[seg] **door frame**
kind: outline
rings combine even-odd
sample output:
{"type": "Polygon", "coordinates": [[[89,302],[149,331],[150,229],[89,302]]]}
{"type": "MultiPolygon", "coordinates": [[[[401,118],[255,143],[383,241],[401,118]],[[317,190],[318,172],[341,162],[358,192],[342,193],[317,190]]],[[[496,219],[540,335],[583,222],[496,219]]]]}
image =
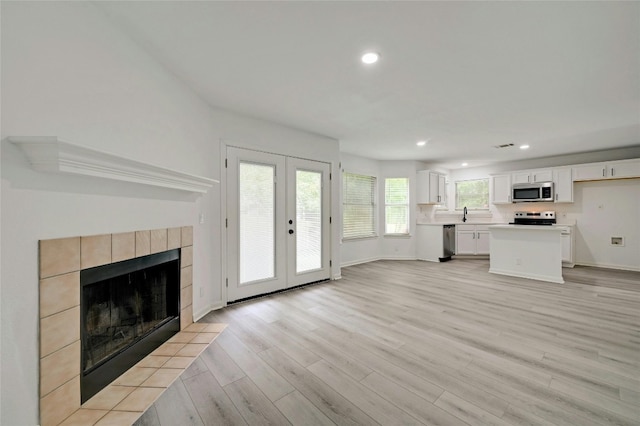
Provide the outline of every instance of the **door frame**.
{"type": "MultiPolygon", "coordinates": [[[[228,264],[227,217],[228,200],[227,187],[228,186],[226,169],[227,149],[232,147],[285,156],[306,159],[300,156],[290,155],[273,150],[266,149],[256,145],[221,139],[220,144],[220,215],[219,220],[220,228],[220,282],[221,286],[219,307],[228,306],[228,273],[227,268],[228,264]]],[[[329,169],[332,176],[330,180],[330,204],[329,208],[331,220],[328,245],[331,264],[329,271],[331,280],[341,280],[339,254],[339,248],[340,234],[335,233],[341,228],[340,205],[334,198],[340,194],[340,177],[341,166],[336,155],[335,159],[322,159],[318,161],[329,164],[329,169]]]]}

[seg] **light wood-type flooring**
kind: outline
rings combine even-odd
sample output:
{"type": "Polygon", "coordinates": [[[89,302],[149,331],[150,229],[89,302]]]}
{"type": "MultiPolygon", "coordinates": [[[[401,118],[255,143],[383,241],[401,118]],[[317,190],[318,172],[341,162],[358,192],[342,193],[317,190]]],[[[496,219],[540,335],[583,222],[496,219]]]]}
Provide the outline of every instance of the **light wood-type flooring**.
{"type": "Polygon", "coordinates": [[[488,274],[488,260],[458,259],[445,263],[410,261],[381,261],[343,268],[341,279],[241,303],[208,314],[201,322],[228,322],[228,327],[138,421],[136,425],[355,425],[581,425],[640,425],[640,273],[581,267],[564,269],[565,285],[488,274]]]}

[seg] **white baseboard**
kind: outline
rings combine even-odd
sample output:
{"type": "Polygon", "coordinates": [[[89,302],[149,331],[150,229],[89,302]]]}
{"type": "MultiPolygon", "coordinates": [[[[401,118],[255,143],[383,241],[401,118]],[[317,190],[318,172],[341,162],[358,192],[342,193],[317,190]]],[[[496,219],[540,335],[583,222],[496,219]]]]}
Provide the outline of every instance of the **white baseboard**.
{"type": "Polygon", "coordinates": [[[394,260],[411,261],[420,260],[415,257],[376,257],[374,258],[364,259],[343,263],[341,263],[341,267],[355,266],[356,265],[382,260],[394,260]]]}
{"type": "Polygon", "coordinates": [[[580,266],[596,267],[600,268],[620,270],[633,271],[640,272],[640,267],[629,266],[623,265],[616,265],[596,263],[576,262],[575,265],[580,266]]]}
{"type": "Polygon", "coordinates": [[[507,270],[503,270],[495,268],[490,268],[488,272],[501,275],[511,276],[530,279],[561,284],[565,282],[561,277],[559,278],[555,276],[536,274],[524,273],[516,271],[507,270]]]}
{"type": "Polygon", "coordinates": [[[396,257],[382,257],[377,260],[395,260],[408,261],[412,261],[419,260],[415,257],[400,256],[396,257]]]}
{"type": "Polygon", "coordinates": [[[381,260],[380,256],[375,258],[364,259],[343,263],[341,263],[340,267],[345,267],[372,262],[374,261],[381,260]]]}
{"type": "Polygon", "coordinates": [[[227,304],[222,301],[218,301],[203,308],[193,314],[194,319],[194,323],[198,321],[210,312],[225,307],[226,305],[227,304]]]}

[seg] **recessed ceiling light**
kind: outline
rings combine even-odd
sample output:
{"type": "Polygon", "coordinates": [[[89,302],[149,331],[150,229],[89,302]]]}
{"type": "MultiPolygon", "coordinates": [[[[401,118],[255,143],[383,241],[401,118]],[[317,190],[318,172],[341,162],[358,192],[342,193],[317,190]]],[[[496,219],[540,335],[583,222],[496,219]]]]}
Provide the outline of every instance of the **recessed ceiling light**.
{"type": "Polygon", "coordinates": [[[378,53],[374,52],[368,52],[364,54],[363,54],[361,58],[362,62],[366,64],[371,64],[375,63],[379,60],[380,56],[378,53]]]}
{"type": "Polygon", "coordinates": [[[530,146],[526,144],[522,145],[521,144],[519,148],[522,150],[530,149],[529,148],[530,146]]]}
{"type": "Polygon", "coordinates": [[[416,142],[416,145],[421,147],[426,145],[427,143],[427,141],[423,140],[416,142]]]}
{"type": "Polygon", "coordinates": [[[469,166],[468,165],[468,163],[465,162],[460,165],[463,167],[469,166]]]}

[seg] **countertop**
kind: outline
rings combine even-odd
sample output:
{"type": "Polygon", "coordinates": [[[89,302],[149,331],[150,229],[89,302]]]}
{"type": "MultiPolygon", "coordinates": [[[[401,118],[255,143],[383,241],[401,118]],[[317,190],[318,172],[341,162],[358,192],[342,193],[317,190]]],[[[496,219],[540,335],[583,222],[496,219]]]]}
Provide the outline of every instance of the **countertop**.
{"type": "Polygon", "coordinates": [[[556,225],[546,226],[524,225],[497,224],[495,224],[489,227],[490,230],[497,229],[503,229],[516,230],[520,231],[522,230],[531,231],[529,230],[536,231],[546,231],[561,232],[562,230],[561,228],[569,225],[556,225]]]}
{"type": "Polygon", "coordinates": [[[429,222],[417,223],[417,225],[442,226],[445,225],[505,225],[505,223],[499,222],[501,223],[491,222],[468,222],[456,221],[452,221],[450,222],[438,222],[440,223],[429,222]]]}
{"type": "Polygon", "coordinates": [[[548,227],[552,228],[557,227],[572,227],[576,224],[569,224],[557,223],[553,225],[547,226],[521,225],[514,225],[502,222],[469,222],[453,221],[451,222],[445,222],[437,223],[431,222],[417,223],[417,225],[437,226],[450,225],[477,225],[492,226],[496,226],[500,225],[510,227],[521,227],[519,226],[528,227],[541,227],[543,228],[548,227]]]}

